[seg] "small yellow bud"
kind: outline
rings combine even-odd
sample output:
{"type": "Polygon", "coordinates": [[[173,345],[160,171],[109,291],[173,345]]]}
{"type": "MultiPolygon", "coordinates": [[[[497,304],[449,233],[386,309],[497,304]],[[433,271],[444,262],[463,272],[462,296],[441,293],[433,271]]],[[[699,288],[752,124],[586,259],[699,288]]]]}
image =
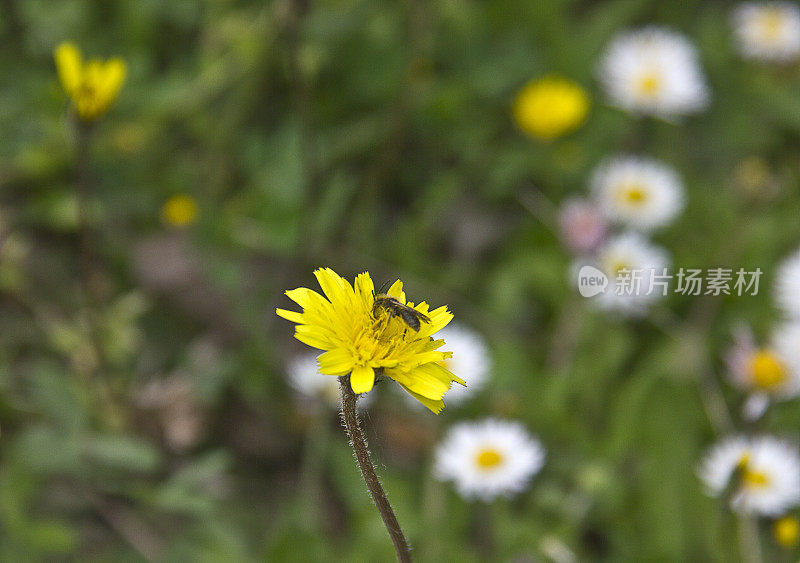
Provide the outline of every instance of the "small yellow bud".
{"type": "Polygon", "coordinates": [[[518,94],[513,106],[513,115],[518,126],[531,136],[546,140],[554,139],[578,128],[585,121],[589,108],[589,97],[585,90],[575,83],[565,78],[557,76],[548,76],[528,83],[518,94]]]}
{"type": "Polygon", "coordinates": [[[179,194],[171,197],[164,203],[161,209],[161,216],[163,221],[168,225],[181,228],[193,224],[196,220],[199,213],[198,207],[194,198],[185,194],[179,194]]]}
{"type": "Polygon", "coordinates": [[[773,534],[777,543],[786,548],[791,548],[797,546],[800,538],[800,524],[797,518],[790,516],[785,516],[774,522],[773,527],[773,534]]]}

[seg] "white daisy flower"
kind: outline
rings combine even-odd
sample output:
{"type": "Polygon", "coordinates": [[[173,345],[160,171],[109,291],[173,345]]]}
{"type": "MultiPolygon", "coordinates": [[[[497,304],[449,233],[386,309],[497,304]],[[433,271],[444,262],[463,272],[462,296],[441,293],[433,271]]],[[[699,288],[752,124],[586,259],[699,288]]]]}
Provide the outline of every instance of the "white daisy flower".
{"type": "Polygon", "coordinates": [[[612,104],[633,113],[659,116],[663,118],[688,114],[704,109],[708,105],[709,94],[694,45],[684,36],[665,28],[653,26],[636,31],[623,33],[614,37],[600,60],[599,78],[612,104]]]}
{"type": "Polygon", "coordinates": [[[738,512],[751,513],[768,516],[778,516],[800,503],[800,458],[797,447],[785,441],[769,436],[750,438],[737,436],[725,439],[712,448],[702,462],[698,472],[710,495],[715,497],[722,496],[730,499],[731,508],[738,512]]]}
{"type": "Polygon", "coordinates": [[[590,184],[593,196],[604,213],[609,220],[635,229],[648,230],[664,226],[670,223],[684,207],[684,189],[681,181],[674,169],[653,159],[630,156],[621,156],[602,162],[593,174],[590,184]]]}
{"type": "Polygon", "coordinates": [[[791,318],[800,319],[800,249],[791,255],[780,264],[776,273],[774,291],[774,298],[777,306],[787,315],[791,318]]]}
{"type": "Polygon", "coordinates": [[[797,59],[800,54],[800,8],[789,2],[775,1],[773,2],[747,2],[739,5],[733,12],[732,16],[735,34],[739,43],[740,51],[744,57],[769,62],[787,62],[797,59]]]}
{"type": "Polygon", "coordinates": [[[611,238],[601,247],[596,256],[596,267],[609,278],[608,286],[592,300],[602,308],[611,311],[617,311],[629,316],[640,316],[646,313],[650,305],[664,296],[664,287],[668,280],[661,278],[670,264],[666,251],[654,245],[641,235],[635,232],[627,232],[611,238]]]}
{"type": "Polygon", "coordinates": [[[489,351],[482,336],[476,332],[463,326],[451,323],[435,335],[436,339],[440,338],[445,340],[448,350],[453,352],[453,357],[444,361],[448,370],[467,382],[467,386],[453,386],[446,394],[448,406],[461,404],[484,388],[489,377],[490,361],[489,351]]]}
{"type": "Polygon", "coordinates": [[[478,499],[487,502],[499,496],[508,497],[523,491],[531,479],[543,465],[545,452],[538,440],[531,436],[520,423],[491,419],[478,422],[463,422],[452,427],[445,436],[435,452],[434,473],[438,480],[453,482],[458,493],[466,499],[478,499]]]}
{"type": "Polygon", "coordinates": [[[752,421],[758,419],[767,409],[771,401],[792,399],[800,393],[800,371],[793,369],[788,359],[794,357],[798,359],[797,346],[800,346],[800,331],[796,332],[789,325],[774,332],[771,345],[762,347],[757,346],[753,333],[748,326],[741,326],[734,332],[734,344],[728,351],[725,357],[727,367],[726,374],[732,385],[748,395],[743,407],[743,414],[746,419],[752,421]]]}
{"type": "MultiPolygon", "coordinates": [[[[340,387],[338,377],[323,374],[319,372],[317,355],[313,353],[305,353],[295,357],[288,363],[286,372],[287,381],[296,393],[299,401],[313,405],[322,403],[334,408],[339,408],[341,400],[340,387]]],[[[372,400],[372,395],[368,393],[361,395],[357,404],[361,407],[366,407],[372,400]]]]}
{"type": "Polygon", "coordinates": [[[784,377],[779,388],[780,398],[789,399],[794,398],[800,395],[800,320],[782,323],[775,329],[772,338],[772,346],[785,371],[784,377]]]}

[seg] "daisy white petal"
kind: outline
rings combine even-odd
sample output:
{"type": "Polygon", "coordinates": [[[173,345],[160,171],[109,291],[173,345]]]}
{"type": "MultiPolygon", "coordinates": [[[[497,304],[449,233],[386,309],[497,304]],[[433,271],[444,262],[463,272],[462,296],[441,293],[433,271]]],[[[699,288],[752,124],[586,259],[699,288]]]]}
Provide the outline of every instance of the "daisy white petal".
{"type": "Polygon", "coordinates": [[[740,512],[771,516],[778,516],[800,503],[800,457],[796,446],[788,442],[769,436],[750,438],[738,436],[725,439],[713,447],[705,457],[699,470],[699,475],[711,496],[727,495],[732,509],[740,512]]]}
{"type": "Polygon", "coordinates": [[[674,169],[653,159],[630,156],[620,156],[601,163],[595,171],[591,180],[591,191],[601,210],[610,221],[639,230],[649,230],[667,226],[680,212],[684,206],[684,189],[681,181],[674,169]]]}
{"type": "Polygon", "coordinates": [[[501,496],[509,497],[525,490],[533,476],[539,471],[544,462],[545,452],[538,440],[531,436],[520,423],[491,419],[478,422],[463,422],[452,427],[437,448],[435,453],[434,474],[440,480],[452,481],[459,494],[467,499],[477,499],[487,502],[501,496]]]}
{"type": "Polygon", "coordinates": [[[614,37],[602,56],[599,68],[599,78],[612,104],[633,113],[651,115],[667,118],[693,113],[703,109],[708,105],[709,94],[694,45],[684,36],[662,27],[652,26],[636,31],[622,33],[614,37]]]}
{"type": "Polygon", "coordinates": [[[774,292],[774,298],[777,306],[790,318],[800,319],[800,250],[797,250],[780,264],[776,273],[774,292]]]}
{"type": "Polygon", "coordinates": [[[739,5],[731,14],[736,38],[742,55],[746,58],[768,62],[776,62],[783,63],[795,60],[800,56],[800,9],[793,3],[781,1],[771,2],[747,2],[739,5]]]}

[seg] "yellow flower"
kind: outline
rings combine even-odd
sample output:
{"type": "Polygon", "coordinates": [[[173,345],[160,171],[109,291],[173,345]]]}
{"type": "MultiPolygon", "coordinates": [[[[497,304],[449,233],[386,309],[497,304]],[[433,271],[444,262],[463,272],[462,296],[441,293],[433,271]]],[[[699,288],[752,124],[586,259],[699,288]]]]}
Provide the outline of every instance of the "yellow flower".
{"type": "Polygon", "coordinates": [[[800,539],[800,523],[796,518],[789,516],[785,516],[774,522],[773,527],[773,534],[777,542],[782,546],[786,548],[791,548],[797,546],[800,539]]]}
{"type": "Polygon", "coordinates": [[[449,323],[453,316],[445,306],[430,311],[427,303],[422,302],[416,305],[406,300],[402,282],[398,279],[387,291],[388,295],[426,316],[430,322],[422,322],[418,331],[413,330],[399,316],[389,314],[382,306],[373,311],[375,297],[373,281],[367,271],[358,275],[353,285],[329,268],[319,268],[314,273],[325,296],[305,287],[286,291],[286,295],[304,309],[301,313],[277,308],[276,313],[287,320],[297,323],[295,337],[305,344],[326,351],[318,357],[320,373],[333,376],[350,375],[351,388],[356,393],[366,393],[372,389],[376,375],[381,373],[396,381],[408,392],[428,408],[438,414],[444,406],[442,398],[453,382],[466,385],[463,381],[439,363],[452,356],[451,352],[438,351],[445,341],[435,339],[431,336],[449,323]]]}
{"type": "Polygon", "coordinates": [[[585,121],[589,108],[589,97],[585,90],[575,83],[565,78],[557,76],[547,76],[538,80],[531,81],[519,92],[513,105],[513,116],[518,126],[527,133],[535,137],[547,140],[556,138],[576,129],[585,121]]]}
{"type": "Polygon", "coordinates": [[[118,58],[114,58],[104,61],[93,59],[84,62],[78,48],[72,43],[67,42],[59,44],[54,53],[55,63],[61,83],[66,93],[70,98],[75,111],[79,118],[87,123],[93,121],[105,113],[117,97],[127,74],[127,67],[124,61],[118,58]]]}
{"type": "Polygon", "coordinates": [[[171,197],[164,203],[161,209],[161,215],[162,219],[166,224],[177,227],[185,227],[195,222],[198,215],[198,207],[194,198],[185,194],[179,194],[171,197]]]}

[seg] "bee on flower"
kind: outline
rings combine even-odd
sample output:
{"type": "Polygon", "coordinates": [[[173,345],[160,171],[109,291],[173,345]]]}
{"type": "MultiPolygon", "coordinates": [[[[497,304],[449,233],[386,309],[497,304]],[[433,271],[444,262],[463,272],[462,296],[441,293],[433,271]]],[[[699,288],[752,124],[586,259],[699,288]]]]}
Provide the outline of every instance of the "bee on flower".
{"type": "Polygon", "coordinates": [[[631,113],[655,116],[668,119],[701,111],[708,105],[709,94],[694,45],[682,35],[663,27],[651,26],[640,30],[622,33],[613,38],[601,58],[598,71],[599,79],[611,103],[631,113]]]}
{"type": "Polygon", "coordinates": [[[467,500],[478,499],[487,503],[498,497],[509,497],[524,491],[533,477],[542,467],[545,457],[545,449],[520,423],[491,419],[478,422],[465,422],[457,424],[450,429],[437,447],[435,454],[434,471],[436,478],[443,481],[452,481],[458,493],[467,500]]]}
{"type": "Polygon", "coordinates": [[[732,14],[733,27],[740,51],[745,58],[769,62],[786,63],[796,60],[800,54],[800,9],[793,3],[782,1],[770,2],[745,2],[736,7],[732,14]]]}
{"type": "Polygon", "coordinates": [[[685,204],[684,189],[681,180],[674,169],[654,159],[623,155],[602,162],[593,173],[591,180],[592,195],[609,221],[638,230],[647,231],[666,226],[681,212],[685,204]]]}
{"type": "Polygon", "coordinates": [[[770,436],[752,437],[735,436],[724,439],[712,448],[705,456],[698,471],[709,495],[724,498],[734,511],[767,516],[779,516],[800,503],[800,457],[796,446],[786,441],[770,436]]]}
{"type": "Polygon", "coordinates": [[[513,115],[517,124],[525,133],[542,140],[551,140],[562,136],[580,127],[585,120],[589,110],[589,97],[585,90],[576,83],[559,76],[551,75],[530,82],[522,88],[517,95],[513,105],[513,115]]]}
{"type": "Polygon", "coordinates": [[[127,75],[127,66],[121,58],[112,58],[106,61],[95,59],[84,61],[78,48],[72,43],[67,42],[59,44],[53,53],[59,78],[65,93],[69,96],[73,110],[80,120],[87,123],[92,122],[106,113],[118,96],[127,75]]]}
{"type": "Polygon", "coordinates": [[[452,357],[452,353],[438,350],[446,341],[432,337],[452,320],[453,316],[444,305],[432,310],[425,301],[417,304],[407,301],[402,282],[398,279],[386,293],[376,295],[373,282],[368,273],[358,274],[353,285],[329,268],[320,268],[314,272],[325,296],[307,288],[288,290],[285,294],[303,308],[302,313],[278,308],[277,315],[296,323],[295,337],[305,344],[326,351],[318,357],[319,371],[324,375],[348,376],[352,391],[358,395],[371,390],[379,374],[394,380],[411,395],[436,414],[445,406],[442,398],[454,382],[466,385],[464,380],[450,372],[441,362],[452,357]]]}

